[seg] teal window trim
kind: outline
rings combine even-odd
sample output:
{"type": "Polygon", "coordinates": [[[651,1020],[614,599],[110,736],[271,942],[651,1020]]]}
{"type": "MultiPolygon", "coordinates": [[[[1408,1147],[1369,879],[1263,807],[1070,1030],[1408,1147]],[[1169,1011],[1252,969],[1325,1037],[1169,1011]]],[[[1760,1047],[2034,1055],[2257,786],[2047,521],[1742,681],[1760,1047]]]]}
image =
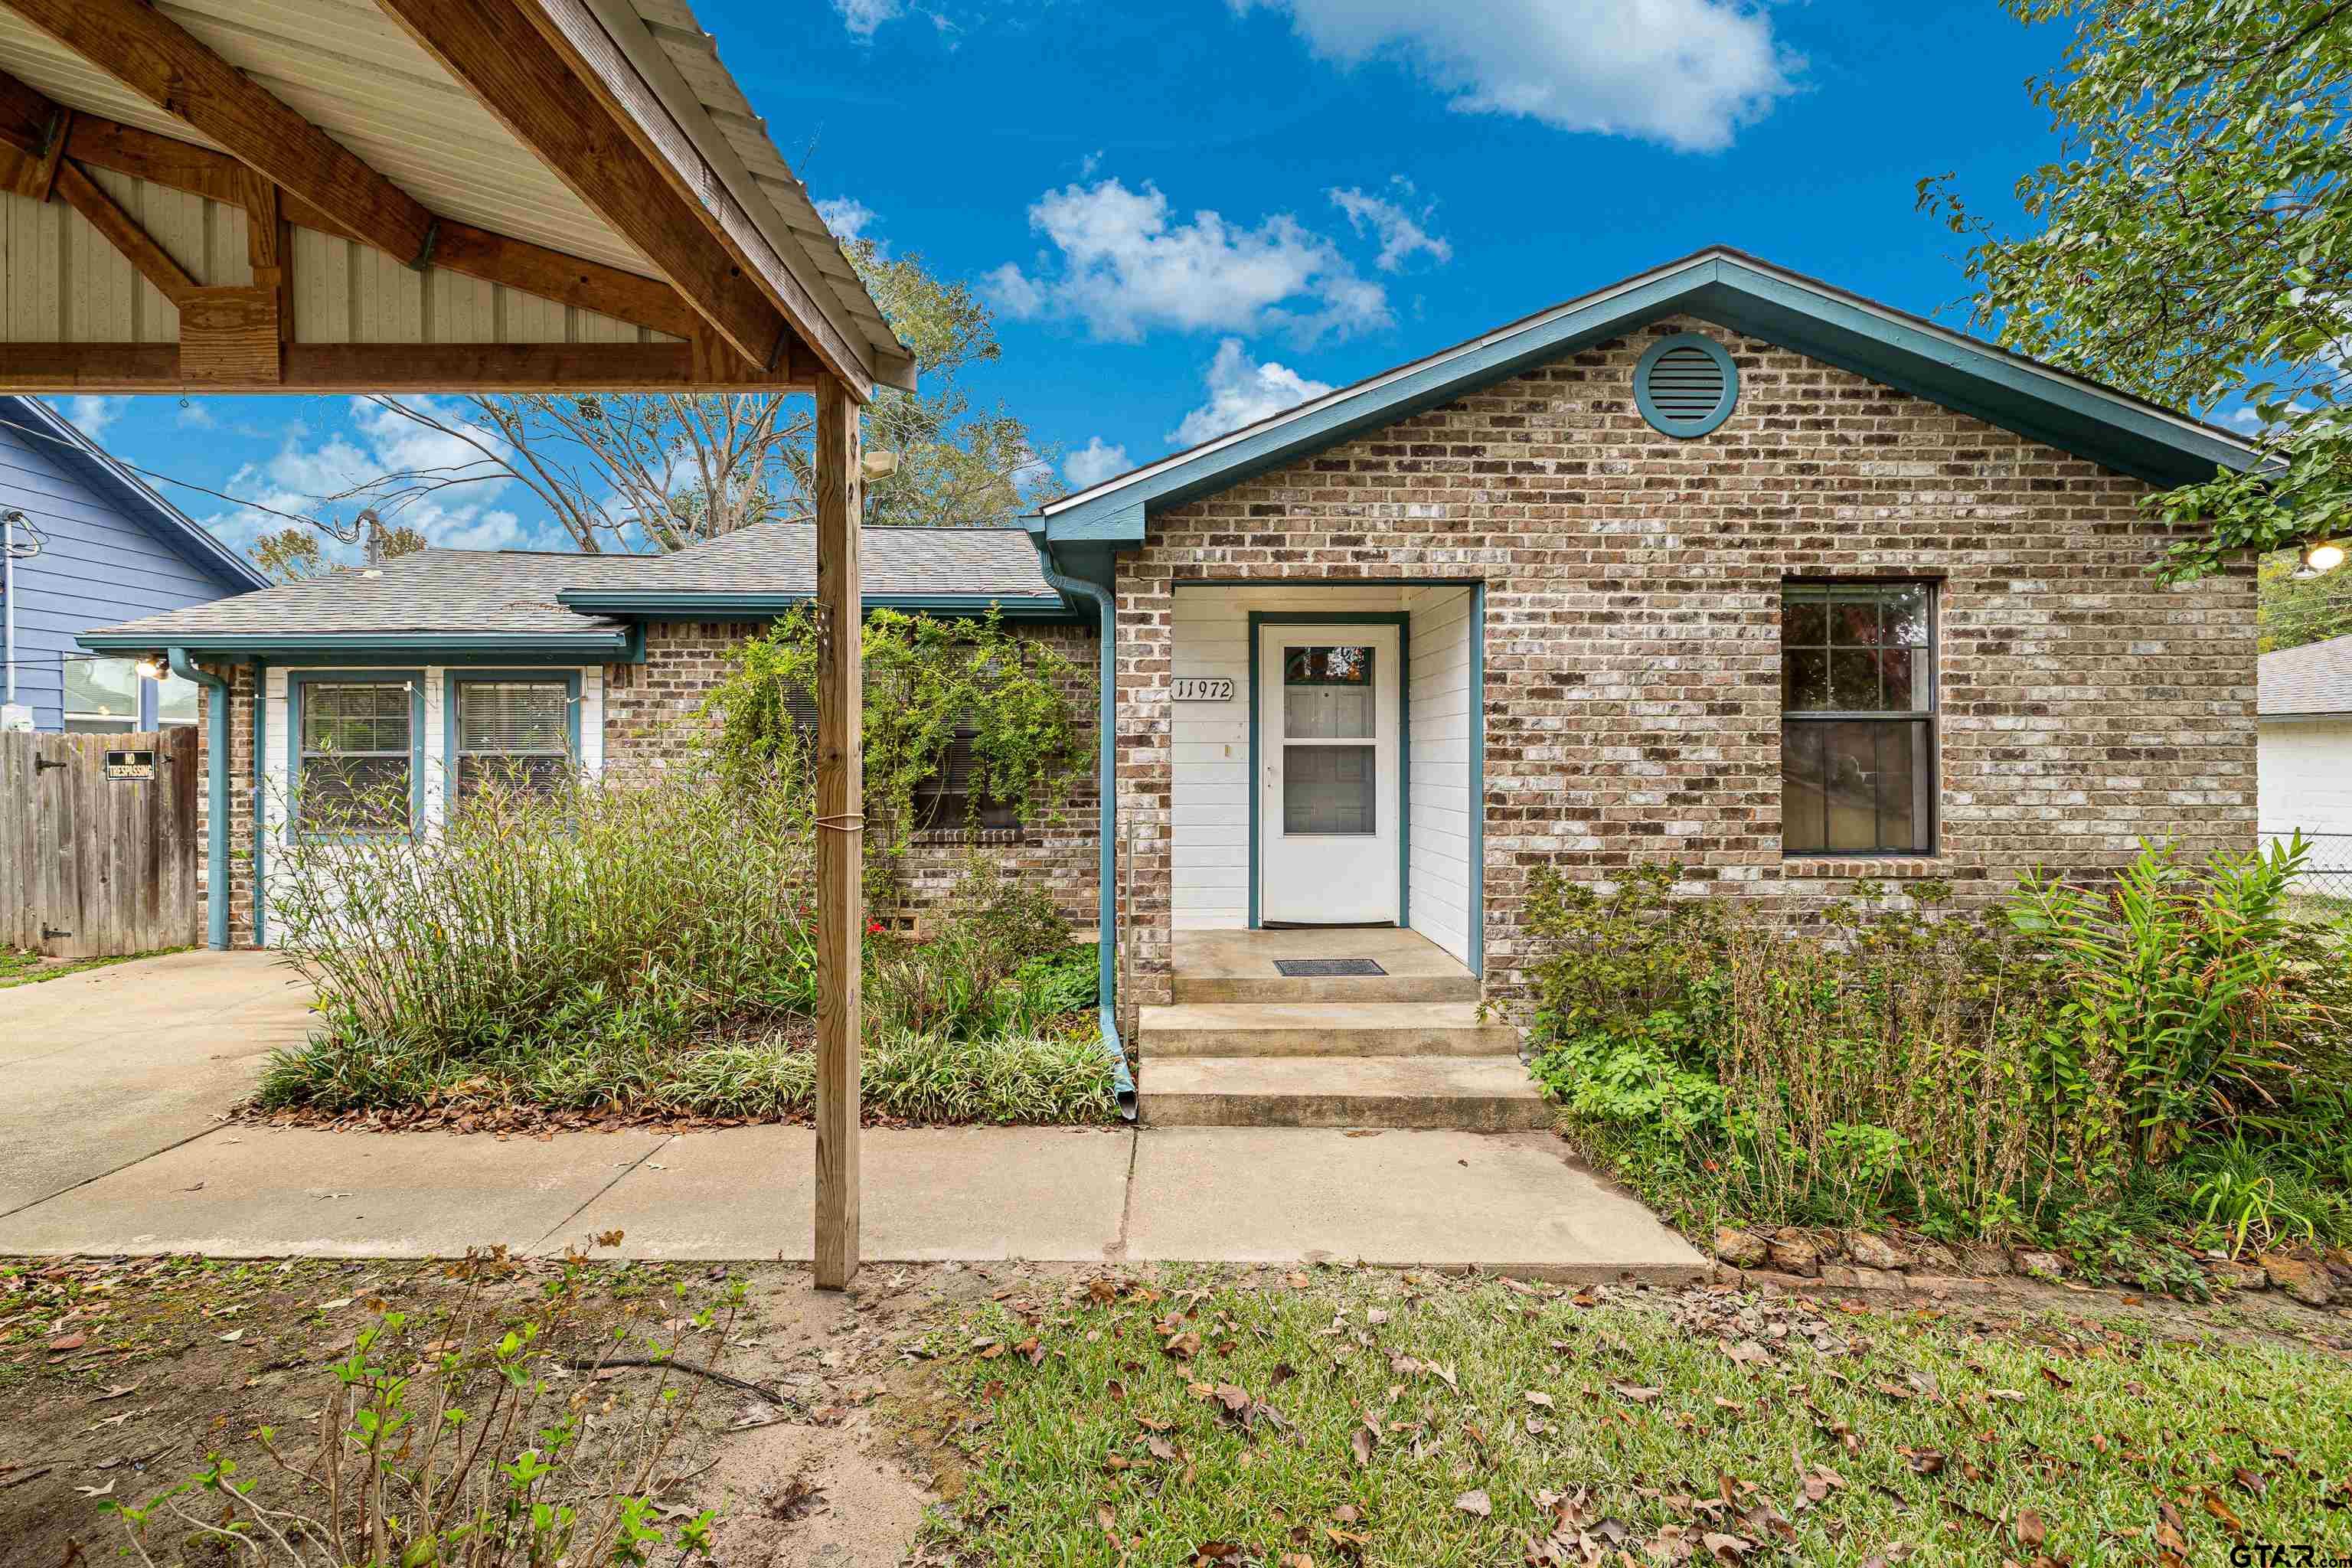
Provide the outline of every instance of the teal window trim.
{"type": "MultiPolygon", "coordinates": [[[[410,837],[421,830],[425,823],[424,791],[425,672],[420,668],[308,668],[289,671],[287,699],[288,722],[286,765],[289,834],[299,833],[299,774],[302,749],[302,702],[305,688],[313,685],[389,685],[405,682],[410,700],[410,837]]],[[[340,835],[348,841],[389,835],[340,835]]],[[[321,836],[310,836],[311,842],[328,841],[321,836]]]]}
{"type": "MultiPolygon", "coordinates": [[[[1410,793],[1411,787],[1410,611],[1360,611],[1309,612],[1253,611],[1248,613],[1248,750],[1250,778],[1248,791],[1248,929],[1262,929],[1260,888],[1262,748],[1260,728],[1262,627],[1272,626],[1395,626],[1399,632],[1399,703],[1398,779],[1399,870],[1398,929],[1410,929],[1410,793]]],[[[1350,583],[1336,586],[1360,587],[1369,584],[1350,583]]]]}
{"type": "Polygon", "coordinates": [[[252,837],[251,865],[252,939],[256,947],[267,947],[267,772],[268,668],[265,660],[256,659],[252,663],[252,776],[250,814],[252,837]]]}
{"type": "Polygon", "coordinates": [[[1646,422],[1660,432],[1676,439],[1696,439],[1713,433],[1727,420],[1738,405],[1739,386],[1737,366],[1728,352],[1714,339],[1699,332],[1680,332],[1657,340],[1640,358],[1633,374],[1637,407],[1646,422]],[[1719,369],[1724,378],[1722,395],[1712,412],[1697,421],[1672,419],[1658,407],[1651,393],[1650,379],[1654,367],[1667,353],[1680,348],[1696,348],[1703,352],[1719,369]]]}
{"type": "Polygon", "coordinates": [[[455,804],[459,752],[458,743],[459,687],[478,682],[527,682],[566,685],[568,745],[572,763],[576,769],[582,759],[582,671],[576,668],[545,666],[533,668],[451,669],[445,673],[441,805],[445,812],[455,804]]]}

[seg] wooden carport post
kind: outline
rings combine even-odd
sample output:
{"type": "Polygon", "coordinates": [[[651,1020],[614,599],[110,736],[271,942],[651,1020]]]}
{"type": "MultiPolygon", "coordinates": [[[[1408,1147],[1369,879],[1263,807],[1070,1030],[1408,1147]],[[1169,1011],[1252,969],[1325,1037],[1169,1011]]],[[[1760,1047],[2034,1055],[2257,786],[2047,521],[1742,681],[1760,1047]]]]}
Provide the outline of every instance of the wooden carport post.
{"type": "Polygon", "coordinates": [[[858,551],[862,479],[858,404],[843,382],[825,373],[816,382],[816,601],[818,627],[817,838],[819,1004],[815,1061],[815,1164],[814,1279],[819,1289],[845,1289],[858,1268],[861,998],[864,923],[862,877],[862,602],[858,551]]]}

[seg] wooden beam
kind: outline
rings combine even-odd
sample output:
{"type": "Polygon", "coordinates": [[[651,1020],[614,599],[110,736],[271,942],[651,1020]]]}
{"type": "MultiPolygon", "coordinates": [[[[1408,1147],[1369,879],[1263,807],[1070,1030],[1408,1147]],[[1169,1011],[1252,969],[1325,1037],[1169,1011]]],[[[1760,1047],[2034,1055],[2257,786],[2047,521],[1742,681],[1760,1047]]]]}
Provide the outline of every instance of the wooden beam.
{"type": "MultiPolygon", "coordinates": [[[[802,378],[762,374],[734,360],[734,380],[715,380],[690,343],[287,343],[281,349],[282,377],[277,381],[219,379],[216,366],[192,375],[178,344],[0,342],[0,390],[37,393],[294,392],[383,393],[704,391],[811,392],[815,377],[804,361],[802,378]]],[[[195,300],[222,291],[197,289],[195,300]]]]}
{"type": "Polygon", "coordinates": [[[423,266],[429,248],[435,217],[422,205],[145,0],[0,0],[6,6],[164,111],[179,117],[236,157],[323,211],[343,230],[412,265],[423,266]]]}
{"type": "Polygon", "coordinates": [[[268,292],[279,342],[291,342],[293,336],[292,261],[290,226],[282,213],[279,188],[255,172],[245,171],[242,205],[247,215],[248,262],[254,286],[268,292]]]}
{"type": "MultiPolygon", "coordinates": [[[[698,212],[683,200],[512,0],[377,0],[380,5],[587,205],[640,250],[730,345],[756,368],[782,366],[795,331],[791,322],[706,229],[698,212]]],[[[79,0],[44,0],[44,4],[74,4],[79,0]]]]}
{"type": "Polygon", "coordinates": [[[55,195],[80,215],[145,278],[178,307],[199,287],[193,277],[99,185],[81,168],[67,159],[56,172],[55,195]]]}
{"type": "MultiPolygon", "coordinates": [[[[690,336],[702,319],[665,282],[448,219],[442,219],[433,255],[434,266],[682,338],[690,336]]],[[[66,155],[87,168],[106,169],[252,211],[257,192],[274,192],[280,216],[290,225],[348,238],[353,237],[325,213],[220,152],[88,113],[74,113],[66,140],[66,155]]],[[[5,131],[13,104],[31,103],[33,113],[62,112],[34,90],[0,71],[0,132],[5,131]]]]}
{"type": "Polygon", "coordinates": [[[275,287],[257,286],[220,286],[195,289],[179,302],[181,315],[180,373],[186,382],[224,388],[278,387],[283,376],[278,299],[275,287]]]}
{"type": "Polygon", "coordinates": [[[857,1271],[860,1254],[861,978],[864,933],[862,829],[862,602],[858,548],[862,506],[858,402],[839,380],[828,374],[818,380],[814,450],[818,722],[816,742],[818,931],[814,1279],[818,1289],[845,1289],[857,1271]]]}
{"type": "Polygon", "coordinates": [[[58,110],[58,106],[40,92],[9,76],[0,72],[0,142],[36,154],[41,152],[58,110]]]}
{"type": "Polygon", "coordinates": [[[44,148],[36,155],[26,156],[14,189],[16,194],[38,203],[47,203],[55,193],[60,171],[64,163],[73,115],[71,110],[60,110],[53,120],[44,148]]]}
{"type": "Polygon", "coordinates": [[[583,0],[498,0],[516,6],[538,29],[705,228],[764,289],[835,375],[844,379],[862,404],[870,397],[874,376],[870,350],[851,342],[825,315],[823,304],[751,218],[657,93],[583,0]]]}

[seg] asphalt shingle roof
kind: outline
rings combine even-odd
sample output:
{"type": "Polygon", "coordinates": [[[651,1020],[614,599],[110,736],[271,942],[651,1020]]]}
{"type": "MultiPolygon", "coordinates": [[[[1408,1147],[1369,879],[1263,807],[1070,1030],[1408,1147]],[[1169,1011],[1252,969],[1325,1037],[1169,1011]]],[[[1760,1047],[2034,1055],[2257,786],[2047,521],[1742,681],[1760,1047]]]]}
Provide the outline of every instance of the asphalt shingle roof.
{"type": "Polygon", "coordinates": [[[2352,635],[2261,656],[2258,661],[2258,713],[2264,716],[2352,713],[2352,635]]]}
{"type": "MultiPolygon", "coordinates": [[[[107,636],[153,635],[161,645],[177,637],[287,634],[571,633],[615,629],[621,622],[572,611],[556,602],[562,591],[814,595],[815,531],[808,524],[758,525],[681,552],[663,556],[432,549],[397,557],[373,568],[341,571],[101,629],[107,636]]],[[[1021,530],[867,528],[861,534],[861,575],[866,595],[961,595],[987,599],[1059,598],[1040,573],[1034,547],[1021,530]]]]}

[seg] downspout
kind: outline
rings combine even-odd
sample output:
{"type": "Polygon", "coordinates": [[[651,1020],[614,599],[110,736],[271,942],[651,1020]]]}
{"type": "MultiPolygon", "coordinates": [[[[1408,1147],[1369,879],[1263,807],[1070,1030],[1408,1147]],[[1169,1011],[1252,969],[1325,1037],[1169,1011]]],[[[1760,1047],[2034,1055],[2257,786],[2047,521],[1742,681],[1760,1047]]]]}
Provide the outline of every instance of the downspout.
{"type": "Polygon", "coordinates": [[[1092,601],[1099,616],[1098,731],[1098,1007],[1100,1039],[1111,1069],[1120,1115],[1130,1121],[1136,1118],[1137,1095],[1118,1033],[1117,1020],[1117,910],[1116,864],[1117,800],[1115,773],[1117,727],[1115,602],[1108,589],[1056,571],[1041,528],[1031,535],[1045,582],[1059,592],[1092,601]]]}
{"type": "Polygon", "coordinates": [[[229,807],[228,773],[230,698],[228,683],[191,662],[185,647],[174,647],[167,650],[168,666],[173,673],[206,688],[211,694],[205,702],[207,728],[207,946],[216,951],[229,948],[228,827],[229,807]]]}

